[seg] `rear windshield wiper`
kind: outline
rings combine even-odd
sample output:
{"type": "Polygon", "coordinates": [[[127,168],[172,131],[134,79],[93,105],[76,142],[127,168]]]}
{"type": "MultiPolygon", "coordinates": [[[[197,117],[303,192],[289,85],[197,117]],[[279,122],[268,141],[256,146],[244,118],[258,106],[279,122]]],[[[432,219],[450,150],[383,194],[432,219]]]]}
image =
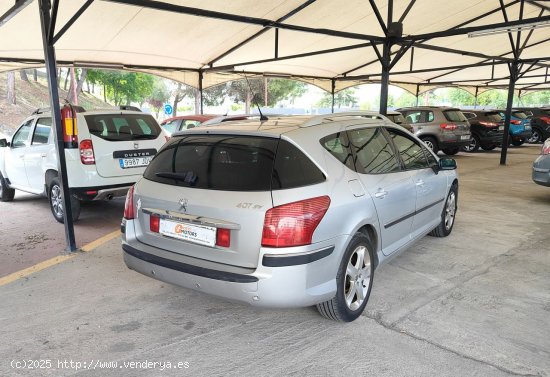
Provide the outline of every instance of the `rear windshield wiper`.
{"type": "Polygon", "coordinates": [[[188,172],[159,172],[155,173],[156,176],[162,178],[173,179],[177,181],[184,182],[190,185],[194,185],[196,182],[198,178],[196,174],[195,173],[191,171],[186,171],[188,172]]]}
{"type": "Polygon", "coordinates": [[[159,136],[157,135],[148,135],[142,134],[144,135],[133,134],[132,137],[132,139],[155,139],[159,136]]]}

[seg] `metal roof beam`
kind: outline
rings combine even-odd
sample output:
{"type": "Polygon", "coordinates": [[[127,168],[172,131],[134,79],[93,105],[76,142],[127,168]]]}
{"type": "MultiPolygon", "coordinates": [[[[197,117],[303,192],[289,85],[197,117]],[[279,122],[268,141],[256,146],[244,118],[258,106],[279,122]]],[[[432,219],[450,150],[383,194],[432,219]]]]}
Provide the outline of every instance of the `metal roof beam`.
{"type": "Polygon", "coordinates": [[[341,31],[322,28],[314,28],[282,23],[268,19],[245,16],[226,13],[178,5],[154,0],[100,0],[104,2],[115,3],[157,10],[189,15],[191,16],[202,17],[235,22],[259,26],[267,28],[277,28],[287,30],[331,36],[351,39],[375,41],[380,42],[384,42],[384,37],[355,33],[341,31]]]}
{"type": "Polygon", "coordinates": [[[2,15],[0,17],[0,27],[6,23],[12,18],[16,15],[32,2],[34,0],[16,0],[15,5],[13,6],[7,11],[2,15]]]}
{"type": "Polygon", "coordinates": [[[374,0],[369,0],[369,2],[378,21],[378,22],[380,25],[385,36],[386,35],[387,37],[388,31],[386,24],[385,24],[383,19],[374,0]]]}
{"type": "Polygon", "coordinates": [[[87,0],[77,12],[71,18],[53,38],[51,42],[53,46],[54,45],[76,21],[86,10],[92,4],[94,0],[87,0]]]}
{"type": "MultiPolygon", "coordinates": [[[[271,28],[264,28],[258,32],[239,43],[210,61],[208,65],[212,67],[214,63],[218,61],[251,41],[255,39],[269,30],[271,28]]],[[[293,10],[282,17],[276,20],[276,22],[282,22],[289,18],[293,16],[302,10],[315,2],[317,0],[309,0],[293,10]]]]}

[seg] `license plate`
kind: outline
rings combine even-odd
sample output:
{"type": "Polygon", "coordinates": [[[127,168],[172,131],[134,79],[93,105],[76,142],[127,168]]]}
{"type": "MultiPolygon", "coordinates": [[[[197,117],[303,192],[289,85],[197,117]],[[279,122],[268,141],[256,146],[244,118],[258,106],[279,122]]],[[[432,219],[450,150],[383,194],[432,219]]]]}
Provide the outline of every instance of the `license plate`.
{"type": "Polygon", "coordinates": [[[504,130],[504,126],[499,126],[498,129],[499,131],[503,131],[504,130]]]}
{"type": "Polygon", "coordinates": [[[461,138],[461,140],[468,140],[470,139],[470,135],[463,135],[459,138],[461,138]]]}
{"type": "Polygon", "coordinates": [[[160,219],[159,229],[159,233],[166,236],[199,244],[209,246],[214,246],[216,241],[216,228],[206,226],[183,223],[165,219],[160,219]]]}
{"type": "Polygon", "coordinates": [[[148,156],[146,157],[122,158],[119,159],[119,163],[121,168],[123,169],[130,168],[147,166],[150,162],[152,160],[153,156],[148,156]]]}

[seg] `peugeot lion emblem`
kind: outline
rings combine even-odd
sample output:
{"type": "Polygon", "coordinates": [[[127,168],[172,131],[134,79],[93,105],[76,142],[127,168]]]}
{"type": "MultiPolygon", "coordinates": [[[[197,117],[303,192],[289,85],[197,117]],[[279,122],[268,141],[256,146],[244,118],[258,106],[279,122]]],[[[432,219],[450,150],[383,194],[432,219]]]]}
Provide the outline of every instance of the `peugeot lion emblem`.
{"type": "Polygon", "coordinates": [[[187,212],[187,208],[188,200],[185,198],[183,198],[179,200],[180,207],[180,211],[181,210],[186,213],[187,212]]]}
{"type": "Polygon", "coordinates": [[[135,142],[134,143],[134,149],[139,149],[139,143],[135,142]]]}

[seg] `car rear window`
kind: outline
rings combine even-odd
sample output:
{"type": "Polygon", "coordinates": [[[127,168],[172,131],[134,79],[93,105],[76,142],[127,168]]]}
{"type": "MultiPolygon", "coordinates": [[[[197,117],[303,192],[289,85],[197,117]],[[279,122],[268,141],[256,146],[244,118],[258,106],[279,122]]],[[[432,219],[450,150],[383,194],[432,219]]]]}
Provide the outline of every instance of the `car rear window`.
{"type": "Polygon", "coordinates": [[[99,114],[97,115],[85,115],[86,122],[91,134],[105,140],[112,141],[129,141],[143,139],[156,139],[161,132],[161,128],[150,114],[99,114]]]}
{"type": "Polygon", "coordinates": [[[273,138],[235,135],[188,135],[174,138],[166,144],[151,162],[144,174],[145,179],[161,183],[203,189],[234,191],[265,191],[304,186],[324,181],[324,175],[304,153],[287,141],[273,138]]]}
{"type": "Polygon", "coordinates": [[[461,111],[457,110],[446,110],[448,111],[443,111],[443,113],[445,117],[448,121],[457,122],[463,122],[467,121],[466,117],[464,115],[461,111]]]}
{"type": "Polygon", "coordinates": [[[497,112],[487,112],[483,115],[487,118],[487,120],[494,122],[499,122],[503,120],[502,116],[497,112]]]}
{"type": "Polygon", "coordinates": [[[526,119],[529,117],[524,113],[526,112],[520,111],[513,111],[512,114],[514,116],[521,119],[526,119]]]}

